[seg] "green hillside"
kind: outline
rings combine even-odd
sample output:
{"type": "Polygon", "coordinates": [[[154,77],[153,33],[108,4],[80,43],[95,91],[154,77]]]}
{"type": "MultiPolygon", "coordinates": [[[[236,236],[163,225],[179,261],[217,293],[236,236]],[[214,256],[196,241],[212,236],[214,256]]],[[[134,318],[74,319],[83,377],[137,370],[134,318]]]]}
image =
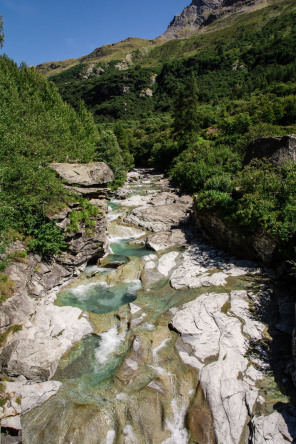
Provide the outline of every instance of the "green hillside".
{"type": "Polygon", "coordinates": [[[196,32],[191,37],[163,42],[159,41],[143,50],[137,49],[131,53],[129,63],[122,65],[123,61],[119,59],[103,61],[89,65],[87,59],[71,68],[50,78],[57,86],[63,98],[75,108],[82,99],[100,127],[119,131],[121,144],[133,154],[137,165],[150,165],[168,172],[183,190],[196,195],[197,204],[201,211],[214,211],[233,222],[245,232],[269,232],[281,239],[283,255],[289,258],[293,256],[296,229],[295,216],[294,179],[295,165],[276,170],[266,164],[259,163],[243,168],[242,163],[247,145],[256,137],[296,133],[296,3],[288,0],[260,3],[256,10],[229,15],[196,32]],[[272,187],[268,189],[261,184],[262,171],[270,171],[272,187]],[[257,186],[245,185],[250,173],[254,179],[257,186]],[[285,193],[281,188],[281,181],[290,182],[285,193]],[[240,187],[241,193],[233,192],[240,187]]]}
{"type": "Polygon", "coordinates": [[[33,68],[19,67],[4,56],[0,61],[1,89],[0,93],[2,106],[0,119],[1,157],[1,191],[3,203],[1,217],[2,245],[8,240],[12,229],[29,239],[29,248],[47,254],[61,250],[63,241],[58,231],[56,235],[49,234],[53,228],[46,215],[50,208],[62,205],[68,199],[60,183],[47,166],[52,161],[76,161],[105,160],[115,172],[115,187],[123,183],[127,169],[134,165],[155,167],[169,173],[181,190],[196,195],[196,204],[200,211],[212,211],[239,227],[244,232],[268,232],[279,238],[283,258],[294,261],[295,233],[296,233],[295,164],[274,168],[263,161],[244,167],[243,161],[247,146],[256,137],[296,133],[296,4],[290,0],[279,1],[259,2],[256,8],[227,15],[185,38],[166,41],[162,39],[146,40],[134,38],[99,48],[80,59],[42,65],[38,68],[51,75],[48,81],[33,68]],[[283,190],[282,183],[288,184],[283,190]]]}

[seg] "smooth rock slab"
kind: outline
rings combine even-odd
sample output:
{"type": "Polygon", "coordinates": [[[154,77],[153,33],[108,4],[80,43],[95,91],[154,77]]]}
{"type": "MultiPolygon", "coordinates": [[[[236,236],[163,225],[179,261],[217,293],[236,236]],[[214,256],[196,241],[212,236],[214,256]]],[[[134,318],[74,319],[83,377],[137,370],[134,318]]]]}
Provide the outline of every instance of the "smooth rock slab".
{"type": "Polygon", "coordinates": [[[81,317],[82,312],[79,308],[71,307],[59,307],[48,302],[36,304],[36,312],[20,332],[15,333],[1,353],[0,360],[0,364],[3,372],[10,376],[16,376],[23,375],[27,378],[36,381],[43,381],[49,379],[54,373],[62,356],[71,348],[73,344],[81,340],[84,335],[92,332],[92,327],[86,318],[81,317]]]}
{"type": "Polygon", "coordinates": [[[262,374],[249,364],[248,359],[244,357],[251,339],[258,340],[264,327],[255,321],[255,328],[249,327],[252,320],[245,312],[246,308],[247,295],[246,291],[237,291],[230,294],[224,293],[213,293],[200,295],[197,299],[186,304],[173,316],[171,323],[173,328],[179,332],[184,345],[184,350],[179,344],[178,349],[181,358],[186,363],[198,369],[200,382],[213,416],[213,421],[217,444],[238,444],[242,438],[244,428],[258,395],[257,380],[262,378],[262,374]],[[241,331],[246,321],[248,322],[247,332],[249,336],[241,331]],[[225,315],[223,308],[229,302],[231,306],[225,315]]]}
{"type": "Polygon", "coordinates": [[[5,388],[9,396],[9,399],[4,407],[0,409],[0,419],[2,419],[2,425],[4,425],[3,418],[11,416],[9,410],[11,407],[15,409],[15,414],[22,414],[42,404],[52,396],[56,394],[59,389],[62,385],[62,383],[57,381],[49,381],[33,384],[27,381],[23,376],[14,382],[4,382],[5,388]]]}
{"type": "Polygon", "coordinates": [[[178,229],[173,229],[173,230],[155,233],[151,234],[147,234],[144,238],[144,236],[133,243],[145,245],[150,248],[156,251],[160,251],[173,247],[179,248],[187,246],[186,235],[182,230],[178,229]]]}
{"type": "Polygon", "coordinates": [[[171,284],[173,288],[180,289],[185,287],[190,288],[199,288],[205,286],[223,286],[227,284],[227,278],[231,276],[239,277],[246,274],[257,274],[259,269],[255,268],[255,263],[239,261],[224,254],[222,251],[214,249],[207,245],[201,242],[199,243],[193,244],[183,253],[181,265],[174,271],[171,277],[171,284]]]}
{"type": "Polygon", "coordinates": [[[158,266],[157,268],[160,273],[165,276],[168,276],[170,272],[176,265],[176,259],[178,258],[179,254],[178,252],[172,251],[172,252],[165,254],[161,256],[158,262],[158,266]]]}

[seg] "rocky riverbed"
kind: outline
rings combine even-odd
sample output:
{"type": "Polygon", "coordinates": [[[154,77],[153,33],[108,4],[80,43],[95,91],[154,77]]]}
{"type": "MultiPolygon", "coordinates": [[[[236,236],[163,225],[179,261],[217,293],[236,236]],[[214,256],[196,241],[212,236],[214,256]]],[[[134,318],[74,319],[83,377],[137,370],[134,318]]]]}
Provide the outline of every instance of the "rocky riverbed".
{"type": "Polygon", "coordinates": [[[128,182],[109,202],[108,229],[112,253],[86,269],[82,275],[58,291],[53,291],[37,302],[28,297],[31,307],[27,321],[22,330],[12,335],[2,353],[2,367],[13,381],[2,383],[8,399],[2,408],[3,424],[7,427],[23,427],[23,444],[54,444],[143,443],[164,444],[223,443],[231,444],[250,443],[259,444],[267,442],[277,444],[292,442],[296,437],[296,413],[288,397],[282,393],[276,380],[270,353],[271,344],[270,327],[275,309],[271,288],[273,283],[270,273],[249,261],[240,260],[207,244],[196,236],[192,214],[192,200],[190,196],[181,196],[164,177],[147,170],[136,170],[129,173],[128,182]]]}

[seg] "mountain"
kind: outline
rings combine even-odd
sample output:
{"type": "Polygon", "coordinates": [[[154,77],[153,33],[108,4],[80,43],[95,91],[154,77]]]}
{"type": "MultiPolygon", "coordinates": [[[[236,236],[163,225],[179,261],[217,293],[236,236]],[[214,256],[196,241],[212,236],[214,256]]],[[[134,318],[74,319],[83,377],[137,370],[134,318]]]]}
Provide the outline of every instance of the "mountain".
{"type": "Polygon", "coordinates": [[[137,50],[144,54],[147,53],[149,47],[156,44],[156,40],[150,40],[130,37],[122,41],[105,45],[97,48],[89,54],[76,59],[71,58],[64,61],[52,61],[39,64],[36,68],[45,75],[52,74],[52,73],[57,74],[78,64],[83,63],[108,62],[114,60],[119,60],[124,63],[123,66],[128,64],[132,56],[137,50]]]}
{"type": "Polygon", "coordinates": [[[202,26],[212,12],[218,9],[221,4],[223,0],[193,0],[189,6],[185,7],[181,14],[177,14],[169,25],[166,32],[161,36],[167,38],[176,38],[195,30],[202,26]]]}
{"type": "MultiPolygon", "coordinates": [[[[217,24],[219,28],[219,19],[234,15],[246,13],[268,5],[266,0],[193,0],[191,4],[185,8],[181,14],[177,14],[169,25],[166,31],[158,37],[152,40],[130,37],[122,41],[105,45],[97,48],[91,53],[76,59],[69,59],[62,61],[52,61],[43,63],[38,65],[37,69],[45,75],[59,74],[63,71],[82,63],[89,63],[108,62],[116,60],[121,62],[120,69],[126,69],[134,63],[142,63],[155,49],[163,46],[168,40],[189,37],[199,32],[204,33],[212,30],[211,24],[217,24]]],[[[161,60],[167,48],[165,47],[155,53],[159,54],[162,53],[161,60]]],[[[220,26],[228,26],[227,21],[220,26]]]]}
{"type": "Polygon", "coordinates": [[[179,38],[188,35],[198,29],[211,23],[216,19],[228,14],[240,11],[245,11],[253,7],[258,4],[266,3],[265,1],[257,0],[193,0],[189,6],[185,7],[181,14],[177,14],[169,25],[165,33],[163,33],[161,37],[168,39],[175,38],[179,38]]]}

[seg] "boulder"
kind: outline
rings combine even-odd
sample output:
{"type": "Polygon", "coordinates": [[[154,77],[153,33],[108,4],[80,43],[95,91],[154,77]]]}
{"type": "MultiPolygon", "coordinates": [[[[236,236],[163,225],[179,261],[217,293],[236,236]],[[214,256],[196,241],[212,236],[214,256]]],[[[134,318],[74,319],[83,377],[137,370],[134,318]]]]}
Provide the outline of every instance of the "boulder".
{"type": "Polygon", "coordinates": [[[102,162],[94,162],[86,164],[54,163],[50,164],[50,167],[64,180],[70,185],[77,185],[80,187],[92,187],[106,184],[114,179],[113,173],[109,166],[102,162]]]}
{"type": "Polygon", "coordinates": [[[247,150],[246,157],[245,155],[244,163],[247,164],[254,158],[259,159],[267,158],[271,161],[273,165],[278,166],[288,161],[296,162],[296,135],[289,135],[281,137],[264,137],[253,140],[250,144],[247,150]]]}
{"type": "Polygon", "coordinates": [[[173,193],[161,192],[148,203],[131,211],[125,218],[124,221],[144,228],[153,232],[168,231],[173,228],[188,223],[190,218],[192,203],[192,198],[189,196],[184,196],[180,197],[173,193]]]}
{"type": "Polygon", "coordinates": [[[173,230],[162,232],[150,233],[132,242],[134,244],[140,244],[152,249],[156,251],[161,251],[172,247],[179,248],[183,248],[187,246],[186,234],[183,230],[177,229],[171,229],[173,230]]]}

